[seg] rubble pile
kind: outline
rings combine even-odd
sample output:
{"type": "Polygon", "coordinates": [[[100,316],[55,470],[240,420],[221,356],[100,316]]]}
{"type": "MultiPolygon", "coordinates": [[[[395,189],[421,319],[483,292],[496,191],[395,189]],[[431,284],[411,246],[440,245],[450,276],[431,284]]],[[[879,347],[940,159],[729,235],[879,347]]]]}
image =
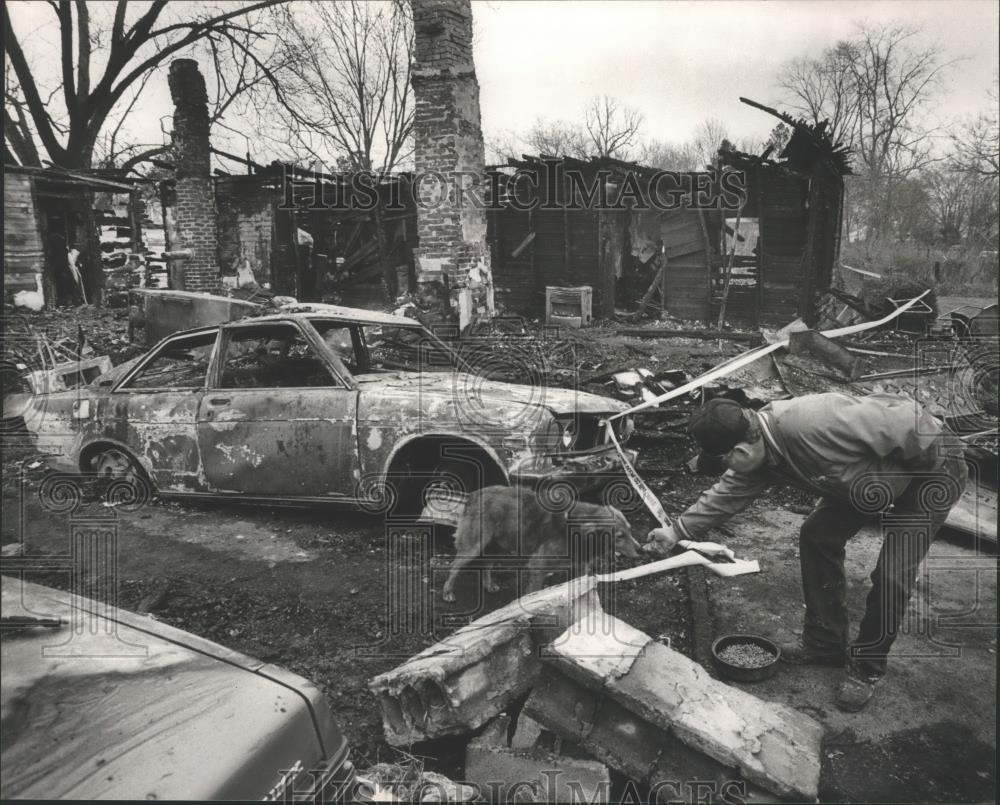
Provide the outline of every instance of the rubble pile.
{"type": "Polygon", "coordinates": [[[712,678],[703,667],[603,610],[593,577],[583,577],[526,596],[474,622],[369,683],[381,706],[386,741],[397,747],[447,735],[478,735],[467,745],[465,777],[495,800],[510,801],[526,794],[528,800],[562,801],[585,795],[588,801],[609,800],[610,768],[653,791],[694,778],[714,787],[717,797],[736,794],[745,801],[815,801],[818,789],[822,726],[812,718],[782,705],[775,705],[712,678]]]}
{"type": "MultiPolygon", "coordinates": [[[[45,361],[52,363],[52,357],[72,359],[106,355],[114,366],[142,353],[145,348],[131,343],[128,334],[128,312],[124,309],[113,309],[87,305],[74,308],[48,309],[33,314],[5,311],[3,334],[5,354],[16,353],[39,362],[45,361]]],[[[32,368],[44,368],[40,365],[32,368]]]]}

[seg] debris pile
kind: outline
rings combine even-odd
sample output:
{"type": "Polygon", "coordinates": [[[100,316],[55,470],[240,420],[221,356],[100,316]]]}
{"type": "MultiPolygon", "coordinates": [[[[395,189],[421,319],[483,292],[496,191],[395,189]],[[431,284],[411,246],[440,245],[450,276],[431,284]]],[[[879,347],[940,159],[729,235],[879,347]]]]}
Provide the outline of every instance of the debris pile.
{"type": "MultiPolygon", "coordinates": [[[[380,702],[386,739],[395,746],[484,729],[466,750],[467,781],[490,790],[516,782],[534,799],[565,800],[569,792],[586,793],[587,801],[608,800],[609,767],[657,791],[680,780],[700,779],[715,787],[716,795],[737,794],[746,801],[814,801],[818,790],[822,726],[812,718],[787,707],[767,702],[712,678],[703,667],[602,610],[594,578],[586,577],[534,593],[475,621],[391,671],[375,677],[368,685],[380,702]],[[515,705],[529,693],[519,713],[515,705]]],[[[504,791],[501,799],[509,801],[519,792],[504,791]]]]}
{"type": "Polygon", "coordinates": [[[19,356],[20,360],[35,369],[48,368],[65,360],[106,355],[114,366],[142,353],[144,348],[129,343],[127,311],[86,305],[75,308],[49,309],[30,315],[8,312],[4,318],[3,339],[5,357],[19,356]]]}
{"type": "Polygon", "coordinates": [[[421,759],[402,752],[402,760],[395,763],[378,763],[371,767],[357,772],[355,789],[351,792],[355,800],[361,802],[470,802],[478,799],[478,790],[473,786],[456,782],[443,775],[425,770],[421,759]]]}

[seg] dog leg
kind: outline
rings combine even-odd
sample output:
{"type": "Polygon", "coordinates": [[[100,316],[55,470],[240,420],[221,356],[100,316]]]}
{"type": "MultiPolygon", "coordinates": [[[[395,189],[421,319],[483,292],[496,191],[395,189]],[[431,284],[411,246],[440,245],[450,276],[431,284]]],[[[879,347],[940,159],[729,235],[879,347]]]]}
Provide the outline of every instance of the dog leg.
{"type": "Polygon", "coordinates": [[[468,564],[478,558],[479,554],[457,554],[453,561],[448,578],[444,585],[442,595],[444,601],[449,602],[454,602],[456,597],[454,593],[454,586],[458,573],[468,564]]]}
{"type": "Polygon", "coordinates": [[[491,567],[487,566],[483,572],[483,586],[484,590],[490,593],[498,593],[501,589],[500,585],[493,582],[491,567]]]}
{"type": "Polygon", "coordinates": [[[526,588],[521,594],[532,593],[542,588],[545,578],[548,574],[549,570],[546,565],[546,556],[536,553],[529,560],[527,565],[528,575],[527,573],[526,588]]]}

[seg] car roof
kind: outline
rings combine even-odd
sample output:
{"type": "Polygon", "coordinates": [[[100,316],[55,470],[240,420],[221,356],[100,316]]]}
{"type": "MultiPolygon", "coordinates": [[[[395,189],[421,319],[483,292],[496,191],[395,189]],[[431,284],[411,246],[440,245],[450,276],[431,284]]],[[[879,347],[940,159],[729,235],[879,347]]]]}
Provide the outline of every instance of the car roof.
{"type": "Polygon", "coordinates": [[[221,327],[233,325],[250,325],[277,321],[327,319],[344,320],[345,322],[366,325],[391,325],[417,327],[423,326],[419,321],[404,316],[376,311],[315,303],[290,305],[263,316],[254,316],[182,330],[165,336],[163,340],[215,331],[221,327]]]}
{"type": "Polygon", "coordinates": [[[312,318],[323,317],[342,318],[363,324],[391,324],[415,326],[421,326],[419,321],[398,314],[320,303],[299,303],[281,307],[279,313],[284,312],[296,314],[305,314],[312,318]]]}

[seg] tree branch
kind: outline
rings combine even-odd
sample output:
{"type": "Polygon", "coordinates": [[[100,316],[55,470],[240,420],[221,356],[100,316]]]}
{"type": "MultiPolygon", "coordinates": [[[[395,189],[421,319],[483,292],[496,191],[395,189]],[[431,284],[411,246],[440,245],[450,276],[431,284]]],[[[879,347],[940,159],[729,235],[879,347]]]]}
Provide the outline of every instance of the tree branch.
{"type": "Polygon", "coordinates": [[[60,0],[56,12],[59,20],[61,44],[61,59],[63,87],[67,112],[72,120],[77,116],[77,98],[73,73],[74,57],[72,9],[69,0],[60,0]]]}
{"type": "Polygon", "coordinates": [[[65,157],[65,151],[55,138],[48,113],[39,96],[38,89],[29,66],[25,58],[20,44],[11,24],[6,4],[2,5],[2,16],[5,48],[10,59],[22,93],[43,146],[53,160],[58,162],[60,157],[65,157]]]}
{"type": "Polygon", "coordinates": [[[84,0],[78,0],[77,4],[78,24],[78,68],[77,95],[81,98],[88,98],[90,90],[90,79],[89,74],[91,53],[89,8],[84,0]]]}

